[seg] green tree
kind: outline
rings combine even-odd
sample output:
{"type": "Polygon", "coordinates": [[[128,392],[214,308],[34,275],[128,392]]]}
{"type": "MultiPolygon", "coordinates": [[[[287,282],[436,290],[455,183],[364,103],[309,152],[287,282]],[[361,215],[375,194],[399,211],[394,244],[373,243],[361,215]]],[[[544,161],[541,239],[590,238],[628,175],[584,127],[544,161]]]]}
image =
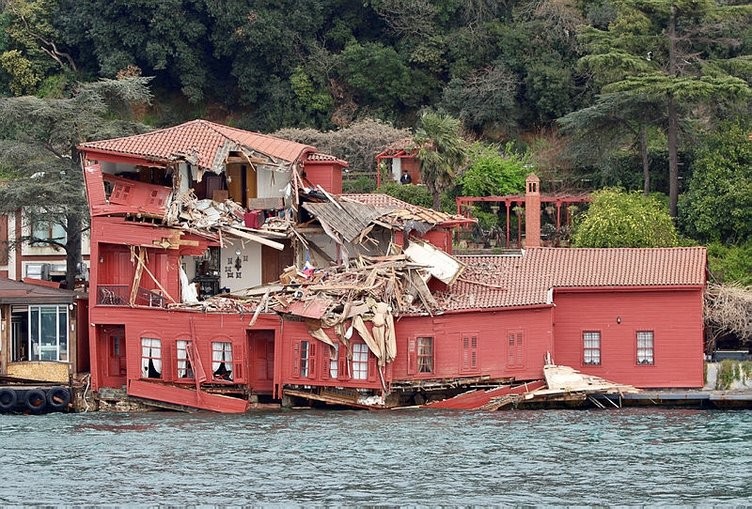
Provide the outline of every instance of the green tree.
{"type": "Polygon", "coordinates": [[[752,239],[743,244],[734,246],[728,246],[718,242],[714,242],[708,245],[708,267],[710,272],[717,281],[730,284],[736,284],[746,286],[752,286],[752,239]]]}
{"type": "Polygon", "coordinates": [[[23,235],[20,242],[46,245],[64,250],[66,254],[66,286],[73,289],[77,269],[81,261],[81,235],[88,221],[88,211],[83,193],[82,174],[77,144],[90,140],[107,138],[144,131],[146,127],[116,118],[126,114],[131,104],[151,99],[146,78],[130,78],[122,80],[105,80],[79,86],[70,97],[53,99],[28,96],[0,99],[0,159],[6,182],[0,189],[0,213],[12,213],[23,208],[29,234],[23,235]],[[35,225],[60,226],[66,235],[58,237],[37,236],[35,225]]]}
{"type": "Polygon", "coordinates": [[[660,100],[641,97],[627,93],[608,93],[599,95],[595,104],[568,114],[557,120],[564,134],[571,134],[568,148],[572,156],[580,165],[589,164],[602,165],[627,147],[630,151],[636,148],[640,159],[643,175],[643,191],[646,196],[651,190],[649,139],[649,129],[666,118],[660,100]]]}
{"type": "Polygon", "coordinates": [[[459,117],[467,128],[474,129],[482,132],[486,128],[503,129],[510,130],[514,128],[514,122],[516,106],[515,97],[518,86],[517,76],[506,70],[501,64],[472,72],[466,78],[453,78],[444,89],[443,94],[442,105],[448,112],[459,117]]]}
{"type": "Polygon", "coordinates": [[[37,92],[46,80],[56,76],[67,75],[77,72],[77,66],[70,51],[63,43],[63,36],[55,23],[58,0],[6,0],[0,4],[0,28],[4,32],[0,38],[4,39],[4,44],[0,44],[0,67],[6,76],[7,85],[13,95],[21,95],[37,92]]]}
{"type": "Polygon", "coordinates": [[[530,172],[531,163],[529,155],[516,153],[512,144],[507,144],[502,150],[497,146],[476,142],[468,148],[468,166],[459,179],[463,194],[467,196],[482,196],[516,194],[524,192],[526,175],[530,172]]]}
{"type": "Polygon", "coordinates": [[[422,114],[414,137],[415,143],[418,148],[418,158],[421,163],[421,181],[427,185],[432,197],[432,205],[435,210],[441,210],[441,193],[450,187],[461,173],[467,158],[466,143],[461,134],[461,125],[459,120],[450,116],[429,111],[422,114]]]}
{"type": "Polygon", "coordinates": [[[721,242],[725,244],[736,244],[752,240],[752,141],[748,138],[752,129],[752,123],[748,120],[725,123],[715,132],[703,139],[696,153],[687,190],[680,201],[682,205],[680,219],[680,224],[687,235],[701,242],[721,242]]]}
{"type": "Polygon", "coordinates": [[[678,237],[671,218],[660,201],[652,196],[645,196],[638,192],[627,192],[612,188],[608,188],[593,193],[592,200],[588,210],[576,223],[572,238],[575,247],[669,247],[676,246],[678,237]]]}
{"type": "Polygon", "coordinates": [[[204,0],[163,0],[156,2],[149,0],[55,0],[59,4],[56,10],[56,20],[68,44],[77,48],[88,64],[87,69],[99,76],[114,78],[121,71],[132,66],[142,69],[145,74],[155,77],[155,84],[168,89],[177,89],[193,103],[201,102],[215,83],[213,71],[218,65],[211,48],[207,43],[211,21],[204,0]]]}
{"type": "Polygon", "coordinates": [[[721,5],[714,0],[617,0],[618,13],[605,30],[590,27],[581,35],[590,52],[581,62],[592,70],[606,93],[626,94],[645,108],[644,100],[662,102],[666,121],[665,128],[669,158],[669,210],[672,217],[676,217],[679,191],[679,146],[680,124],[683,117],[695,114],[694,106],[750,98],[752,91],[745,80],[735,75],[741,75],[746,61],[735,32],[739,19],[749,19],[752,9],[748,6],[721,5]]]}

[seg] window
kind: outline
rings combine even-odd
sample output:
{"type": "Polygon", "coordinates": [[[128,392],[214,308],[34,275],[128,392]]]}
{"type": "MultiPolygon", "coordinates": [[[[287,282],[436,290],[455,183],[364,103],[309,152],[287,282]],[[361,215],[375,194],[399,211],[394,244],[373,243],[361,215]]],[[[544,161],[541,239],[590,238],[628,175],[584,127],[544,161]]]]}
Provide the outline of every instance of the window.
{"type": "Polygon", "coordinates": [[[162,367],[161,354],[161,340],[153,338],[141,337],[142,353],[142,378],[161,378],[162,367]]]}
{"type": "Polygon", "coordinates": [[[28,306],[28,342],[29,360],[36,361],[68,361],[68,311],[67,306],[28,306]]]}
{"type": "Polygon", "coordinates": [[[477,354],[478,338],[474,334],[473,336],[462,336],[462,371],[465,372],[476,370],[478,366],[477,359],[477,354]]]}
{"type": "Polygon", "coordinates": [[[300,377],[308,377],[311,371],[311,343],[308,341],[300,341],[300,377]]]}
{"type": "Polygon", "coordinates": [[[212,370],[214,379],[225,380],[229,381],[233,380],[233,368],[232,343],[228,342],[212,342],[212,370]]]}
{"type": "Polygon", "coordinates": [[[601,335],[600,331],[583,331],[583,364],[588,365],[601,365],[601,335]]]}
{"type": "Polygon", "coordinates": [[[434,364],[433,359],[433,337],[419,337],[417,340],[417,350],[418,372],[421,373],[432,373],[434,364]]]}
{"type": "Polygon", "coordinates": [[[362,343],[356,343],[352,345],[352,378],[356,380],[366,380],[368,377],[368,348],[366,344],[362,343]]]}
{"type": "Polygon", "coordinates": [[[177,377],[180,379],[194,379],[194,374],[193,369],[187,352],[187,348],[189,341],[185,340],[179,340],[176,342],[177,364],[177,377]]]}
{"type": "Polygon", "coordinates": [[[42,220],[37,220],[32,223],[31,232],[33,243],[40,243],[44,241],[52,240],[61,244],[65,244],[67,236],[66,232],[62,225],[53,222],[42,220]]]}
{"type": "MultiPolygon", "coordinates": [[[[306,378],[310,378],[314,377],[316,372],[315,367],[316,341],[300,340],[295,340],[295,353],[293,367],[293,376],[306,378]]],[[[323,363],[322,370],[328,369],[326,362],[326,354],[323,354],[323,363]]],[[[326,376],[326,371],[324,371],[323,376],[326,376]]]]}
{"type": "Polygon", "coordinates": [[[329,373],[330,378],[334,379],[338,379],[338,368],[339,346],[340,345],[336,344],[330,348],[329,373]]]}
{"type": "Polygon", "coordinates": [[[639,331],[636,333],[637,345],[637,364],[644,365],[654,365],[654,336],[653,331],[639,331]]]}

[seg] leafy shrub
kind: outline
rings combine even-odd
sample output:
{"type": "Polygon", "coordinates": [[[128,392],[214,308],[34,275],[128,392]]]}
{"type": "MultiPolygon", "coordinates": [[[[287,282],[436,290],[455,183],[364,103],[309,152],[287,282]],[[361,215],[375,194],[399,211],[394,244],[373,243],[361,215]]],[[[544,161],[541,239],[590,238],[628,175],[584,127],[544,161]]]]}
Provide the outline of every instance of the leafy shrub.
{"type": "Polygon", "coordinates": [[[526,154],[522,155],[515,153],[513,144],[509,143],[502,150],[497,146],[475,142],[468,151],[469,166],[460,179],[460,183],[463,193],[468,196],[482,196],[516,194],[524,192],[526,175],[530,172],[530,157],[526,154]]]}
{"type": "Polygon", "coordinates": [[[587,212],[580,217],[574,229],[573,242],[576,247],[669,247],[677,245],[678,236],[672,220],[662,202],[654,196],[645,196],[639,192],[628,192],[614,188],[607,188],[593,193],[592,202],[587,212]]]}

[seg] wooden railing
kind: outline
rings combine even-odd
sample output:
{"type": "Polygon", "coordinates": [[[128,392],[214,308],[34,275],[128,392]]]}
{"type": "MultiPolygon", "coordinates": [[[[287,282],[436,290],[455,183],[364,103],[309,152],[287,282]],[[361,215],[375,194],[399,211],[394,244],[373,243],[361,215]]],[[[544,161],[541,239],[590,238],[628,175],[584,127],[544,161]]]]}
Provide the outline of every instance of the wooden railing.
{"type": "MultiPolygon", "coordinates": [[[[99,285],[97,288],[97,305],[116,306],[128,306],[130,301],[130,295],[131,291],[129,285],[99,285]]],[[[139,287],[137,290],[134,305],[141,306],[166,308],[166,300],[159,292],[139,287]]]]}
{"type": "Polygon", "coordinates": [[[102,305],[121,306],[128,305],[129,299],[130,289],[128,285],[97,285],[97,305],[102,305]]]}

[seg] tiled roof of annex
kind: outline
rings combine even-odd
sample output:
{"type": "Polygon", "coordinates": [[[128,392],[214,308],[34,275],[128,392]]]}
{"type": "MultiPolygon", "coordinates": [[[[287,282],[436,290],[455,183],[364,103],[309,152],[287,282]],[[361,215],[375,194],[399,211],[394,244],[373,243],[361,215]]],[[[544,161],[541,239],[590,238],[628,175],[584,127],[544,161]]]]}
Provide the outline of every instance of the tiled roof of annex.
{"type": "Polygon", "coordinates": [[[187,155],[195,159],[199,167],[212,168],[216,166],[218,156],[222,155],[227,144],[237,145],[289,163],[297,160],[306,152],[315,152],[315,147],[255,132],[247,131],[218,124],[201,119],[197,119],[175,126],[131,136],[80,144],[80,148],[139,157],[154,161],[171,161],[187,155]]]}
{"type": "Polygon", "coordinates": [[[386,194],[374,193],[364,193],[360,194],[343,194],[339,196],[348,201],[352,201],[380,209],[389,209],[396,212],[397,218],[404,221],[411,220],[440,225],[446,223],[463,223],[472,222],[461,216],[457,216],[408,203],[386,194]]]}
{"type": "Polygon", "coordinates": [[[36,304],[45,303],[49,304],[70,303],[74,302],[76,296],[75,292],[69,290],[47,287],[29,283],[21,282],[5,278],[0,278],[0,304],[36,304]]]}
{"type": "Polygon", "coordinates": [[[531,248],[518,255],[456,256],[467,266],[458,281],[445,291],[434,295],[446,311],[452,311],[541,305],[550,304],[550,289],[559,289],[611,287],[615,288],[700,287],[705,284],[706,249],[701,247],[685,248],[605,248],[601,249],[569,248],[531,248]]]}

